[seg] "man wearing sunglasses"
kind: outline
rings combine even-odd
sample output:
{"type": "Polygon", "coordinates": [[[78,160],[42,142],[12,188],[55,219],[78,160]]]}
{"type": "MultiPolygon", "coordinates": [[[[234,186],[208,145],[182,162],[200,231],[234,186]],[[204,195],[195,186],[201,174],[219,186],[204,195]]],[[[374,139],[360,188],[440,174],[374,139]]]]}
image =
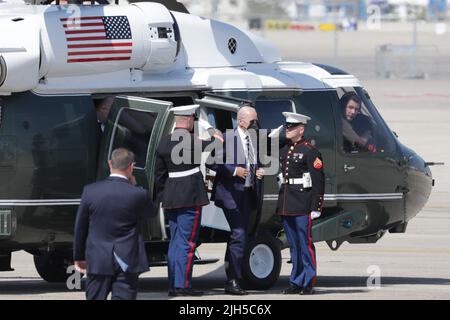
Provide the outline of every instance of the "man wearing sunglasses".
{"type": "Polygon", "coordinates": [[[304,115],[288,112],[282,112],[287,121],[285,125],[287,144],[280,151],[280,159],[281,171],[279,178],[281,183],[277,208],[277,212],[281,216],[284,228],[290,248],[292,267],[289,287],[283,290],[282,294],[313,294],[316,276],[316,265],[315,248],[311,236],[312,219],[320,217],[323,203],[324,185],[324,178],[322,157],[319,151],[304,139],[305,126],[311,118],[304,115]]]}
{"type": "Polygon", "coordinates": [[[221,154],[216,156],[223,164],[211,167],[216,173],[211,200],[215,201],[215,205],[223,209],[230,228],[230,234],[225,255],[225,260],[227,281],[225,285],[225,293],[231,295],[245,295],[249,294],[242,287],[243,276],[242,269],[244,255],[248,240],[248,226],[251,215],[256,210],[262,191],[262,183],[264,172],[258,159],[257,132],[259,128],[258,116],[256,110],[249,105],[243,105],[237,115],[238,125],[235,130],[228,130],[224,137],[224,143],[221,154]]]}

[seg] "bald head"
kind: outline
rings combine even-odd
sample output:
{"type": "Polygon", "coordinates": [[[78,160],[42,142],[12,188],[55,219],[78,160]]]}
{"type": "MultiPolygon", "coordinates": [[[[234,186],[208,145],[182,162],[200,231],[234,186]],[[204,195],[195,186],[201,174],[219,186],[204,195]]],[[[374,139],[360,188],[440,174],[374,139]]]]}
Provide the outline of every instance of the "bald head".
{"type": "Polygon", "coordinates": [[[177,129],[178,128],[187,129],[185,130],[191,131],[193,130],[194,122],[194,117],[192,116],[175,116],[175,121],[177,129]]]}
{"type": "Polygon", "coordinates": [[[238,125],[243,129],[247,130],[252,120],[257,120],[258,118],[256,110],[252,107],[248,106],[244,106],[239,110],[237,115],[238,125]]]}

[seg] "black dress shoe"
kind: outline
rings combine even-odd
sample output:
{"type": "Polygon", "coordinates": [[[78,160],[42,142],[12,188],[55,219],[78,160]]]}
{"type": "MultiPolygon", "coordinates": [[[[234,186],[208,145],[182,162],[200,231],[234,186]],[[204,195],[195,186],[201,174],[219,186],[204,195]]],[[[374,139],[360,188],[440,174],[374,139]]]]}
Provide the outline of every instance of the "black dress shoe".
{"type": "Polygon", "coordinates": [[[202,296],[203,294],[203,292],[201,291],[195,290],[191,288],[177,288],[169,290],[168,295],[173,297],[182,296],[202,296]]]}
{"type": "Polygon", "coordinates": [[[302,290],[302,288],[295,284],[289,284],[291,285],[283,290],[282,289],[282,294],[300,294],[302,290]]]}
{"type": "Polygon", "coordinates": [[[227,282],[225,286],[225,294],[236,295],[247,295],[248,293],[240,287],[237,281],[235,280],[231,280],[227,282]]]}
{"type": "Polygon", "coordinates": [[[313,286],[308,286],[304,288],[303,288],[300,294],[303,295],[312,295],[316,292],[315,291],[313,286]]]}

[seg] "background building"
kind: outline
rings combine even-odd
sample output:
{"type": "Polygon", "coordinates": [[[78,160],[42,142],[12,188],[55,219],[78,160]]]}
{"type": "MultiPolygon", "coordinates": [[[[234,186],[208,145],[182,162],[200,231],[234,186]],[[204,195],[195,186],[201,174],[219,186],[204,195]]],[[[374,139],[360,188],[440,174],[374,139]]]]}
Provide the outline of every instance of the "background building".
{"type": "Polygon", "coordinates": [[[367,19],[367,10],[369,6],[378,6],[383,20],[394,21],[405,21],[413,15],[417,14],[419,19],[434,21],[441,20],[446,20],[448,16],[448,9],[447,0],[179,0],[194,14],[216,18],[228,21],[233,21],[258,17],[274,19],[289,19],[297,21],[332,21],[338,18],[353,18],[359,20],[363,20],[367,19]]]}

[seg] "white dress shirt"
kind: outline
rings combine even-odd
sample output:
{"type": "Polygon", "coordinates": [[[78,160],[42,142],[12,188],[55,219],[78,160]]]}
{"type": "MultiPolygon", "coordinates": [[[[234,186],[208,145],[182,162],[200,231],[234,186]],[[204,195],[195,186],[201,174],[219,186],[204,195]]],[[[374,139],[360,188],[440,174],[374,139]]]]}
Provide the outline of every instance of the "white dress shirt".
{"type": "Polygon", "coordinates": [[[117,177],[122,178],[127,180],[129,179],[125,176],[120,174],[110,174],[110,177],[117,177]]]}
{"type": "MultiPolygon", "coordinates": [[[[242,128],[238,126],[237,130],[244,150],[244,154],[246,159],[246,169],[249,170],[250,170],[250,163],[248,160],[248,155],[247,142],[246,137],[247,139],[248,133],[246,132],[244,132],[242,128]]],[[[255,154],[253,146],[252,141],[253,140],[249,139],[249,143],[250,145],[249,147],[253,149],[253,154],[255,154]]],[[[236,175],[237,168],[236,168],[233,174],[233,176],[237,176],[236,175]]]]}

